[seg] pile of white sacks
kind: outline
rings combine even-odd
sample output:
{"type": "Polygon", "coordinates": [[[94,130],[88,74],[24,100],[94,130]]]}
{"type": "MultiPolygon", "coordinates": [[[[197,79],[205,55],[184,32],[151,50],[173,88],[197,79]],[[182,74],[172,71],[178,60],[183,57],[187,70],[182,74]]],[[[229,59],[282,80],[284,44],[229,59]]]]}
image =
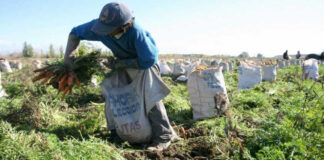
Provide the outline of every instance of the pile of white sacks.
{"type": "Polygon", "coordinates": [[[196,66],[200,64],[200,62],[198,61],[194,62],[182,60],[170,61],[165,61],[161,60],[158,64],[159,64],[160,70],[161,75],[168,75],[176,78],[176,81],[182,82],[186,82],[188,79],[188,74],[193,71],[193,70],[196,66]]]}
{"type": "Polygon", "coordinates": [[[6,60],[0,60],[0,66],[1,72],[12,72],[12,70],[10,66],[9,61],[5,59],[6,60]]]}
{"type": "Polygon", "coordinates": [[[199,65],[214,66],[222,66],[222,72],[225,72],[233,70],[234,64],[233,62],[224,62],[220,59],[218,60],[171,60],[165,61],[167,60],[162,60],[158,62],[160,69],[161,75],[175,77],[175,80],[179,82],[186,82],[188,79],[189,74],[199,65]]]}
{"type": "MultiPolygon", "coordinates": [[[[162,60],[158,63],[160,67],[161,74],[176,77],[176,81],[187,81],[187,85],[191,103],[192,105],[193,119],[195,120],[208,118],[217,116],[226,110],[229,101],[227,95],[223,73],[234,69],[234,63],[230,61],[224,61],[220,59],[212,60],[162,60]],[[205,69],[195,69],[199,65],[210,66],[205,69]]],[[[265,63],[257,61],[241,61],[238,67],[239,76],[238,89],[245,89],[252,88],[263,81],[267,81],[271,82],[276,81],[277,73],[277,69],[283,68],[294,65],[297,66],[302,66],[304,78],[314,79],[318,79],[318,65],[323,65],[324,61],[318,61],[313,59],[305,61],[297,59],[290,60],[281,60],[276,62],[270,61],[265,63]]]]}
{"type": "Polygon", "coordinates": [[[10,64],[11,68],[14,68],[19,70],[22,69],[22,63],[17,61],[11,61],[10,64]]]}
{"type": "Polygon", "coordinates": [[[281,69],[282,69],[289,66],[294,65],[300,65],[304,62],[302,60],[298,59],[294,59],[290,60],[284,60],[278,61],[278,68],[281,69]]]}
{"type": "Polygon", "coordinates": [[[8,96],[7,95],[3,88],[2,87],[1,83],[2,85],[1,80],[1,71],[0,73],[0,98],[4,98],[8,96]]]}
{"type": "MultiPolygon", "coordinates": [[[[290,60],[281,60],[276,62],[278,63],[264,64],[257,61],[241,62],[238,68],[239,74],[239,78],[238,89],[245,89],[254,87],[256,84],[260,84],[263,81],[275,81],[277,74],[277,69],[279,69],[294,65],[297,66],[304,66],[305,70],[309,68],[314,68],[315,64],[314,65],[315,61],[317,65],[324,64],[320,61],[313,60],[314,61],[311,65],[310,62],[306,63],[299,59],[294,59],[290,60]],[[307,67],[311,66],[313,67],[307,67]]],[[[208,65],[213,67],[222,66],[222,73],[233,70],[235,64],[231,61],[227,61],[220,59],[214,59],[208,60],[204,60],[162,60],[159,62],[160,70],[162,75],[168,75],[173,77],[177,77],[174,79],[179,82],[186,82],[191,72],[193,72],[196,66],[201,65],[208,65]]],[[[309,74],[313,72],[305,71],[305,76],[307,73],[309,78],[315,79],[315,77],[309,74]]]]}
{"type": "MultiPolygon", "coordinates": [[[[304,62],[301,60],[293,59],[295,60],[290,60],[280,61],[279,60],[277,64],[263,64],[256,62],[240,62],[240,66],[238,67],[239,73],[239,80],[238,89],[244,89],[253,88],[256,84],[260,84],[263,81],[274,81],[276,80],[277,72],[278,67],[279,69],[287,67],[293,65],[300,65],[304,62]]],[[[303,70],[310,68],[316,68],[315,62],[316,60],[314,62],[310,63],[310,62],[306,63],[305,68],[304,66],[303,70]]],[[[304,74],[308,73],[308,75],[312,75],[313,79],[315,79],[312,73],[313,72],[308,71],[304,74]]],[[[318,68],[317,70],[317,75],[318,73],[318,68]]]]}
{"type": "Polygon", "coordinates": [[[0,60],[0,71],[3,72],[12,72],[12,69],[18,69],[18,70],[22,69],[22,63],[17,61],[9,61],[5,59],[6,60],[0,60]]]}

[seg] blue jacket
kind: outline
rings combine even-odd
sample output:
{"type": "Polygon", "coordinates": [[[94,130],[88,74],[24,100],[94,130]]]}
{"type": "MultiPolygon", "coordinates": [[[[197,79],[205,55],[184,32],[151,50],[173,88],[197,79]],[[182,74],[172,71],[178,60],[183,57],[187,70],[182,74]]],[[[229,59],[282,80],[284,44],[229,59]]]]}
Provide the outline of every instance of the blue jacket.
{"type": "Polygon", "coordinates": [[[118,39],[113,36],[107,36],[99,35],[91,31],[92,27],[97,20],[95,19],[91,21],[73,28],[70,34],[76,35],[79,39],[84,40],[96,41],[100,41],[108,47],[118,59],[123,60],[127,62],[129,59],[130,65],[133,60],[137,60],[140,69],[145,69],[149,68],[155,64],[158,60],[158,49],[156,46],[155,42],[151,36],[149,32],[146,31],[142,28],[133,20],[133,26],[125,33],[118,39]]]}

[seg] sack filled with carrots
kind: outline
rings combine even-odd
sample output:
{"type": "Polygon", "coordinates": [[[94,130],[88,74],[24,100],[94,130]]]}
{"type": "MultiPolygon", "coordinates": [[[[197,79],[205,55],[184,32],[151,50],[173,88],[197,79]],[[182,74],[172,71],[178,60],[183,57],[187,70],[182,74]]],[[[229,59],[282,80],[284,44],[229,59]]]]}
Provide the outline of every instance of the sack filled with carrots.
{"type": "Polygon", "coordinates": [[[91,77],[95,74],[100,74],[104,73],[103,68],[99,65],[98,61],[100,57],[100,51],[95,51],[90,53],[83,56],[79,56],[74,59],[73,63],[72,68],[65,65],[63,60],[52,63],[40,69],[34,70],[35,73],[40,73],[31,80],[34,82],[42,80],[40,84],[43,85],[47,83],[57,89],[58,89],[58,93],[63,92],[62,99],[64,98],[67,93],[72,94],[72,89],[75,83],[79,88],[83,84],[87,84],[91,81],[91,77]]]}

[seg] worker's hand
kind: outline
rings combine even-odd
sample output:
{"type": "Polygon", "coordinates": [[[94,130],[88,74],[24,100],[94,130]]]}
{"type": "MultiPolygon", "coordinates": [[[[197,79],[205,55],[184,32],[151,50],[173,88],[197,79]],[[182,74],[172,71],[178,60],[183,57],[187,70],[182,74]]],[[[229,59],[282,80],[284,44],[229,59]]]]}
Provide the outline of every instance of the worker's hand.
{"type": "Polygon", "coordinates": [[[65,57],[64,60],[64,62],[68,70],[72,70],[72,68],[74,57],[65,57]]]}
{"type": "Polygon", "coordinates": [[[114,58],[115,57],[111,57],[107,59],[109,60],[108,61],[104,63],[104,65],[113,70],[116,69],[120,68],[120,63],[119,65],[118,59],[114,58]]]}

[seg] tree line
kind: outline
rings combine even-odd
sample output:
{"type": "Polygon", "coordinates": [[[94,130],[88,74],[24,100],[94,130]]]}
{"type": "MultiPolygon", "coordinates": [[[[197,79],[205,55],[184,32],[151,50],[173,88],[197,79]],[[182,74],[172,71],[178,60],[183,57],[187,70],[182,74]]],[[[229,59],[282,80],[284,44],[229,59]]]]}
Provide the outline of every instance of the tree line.
{"type": "MultiPolygon", "coordinates": [[[[33,48],[31,44],[29,44],[26,42],[24,42],[22,53],[22,56],[25,57],[35,57],[54,58],[63,58],[64,56],[64,54],[63,47],[61,46],[58,51],[59,52],[55,51],[54,47],[51,43],[49,46],[49,49],[47,53],[43,53],[42,49],[40,53],[36,53],[33,48]]],[[[76,53],[76,56],[81,55],[85,55],[85,54],[95,50],[100,50],[102,56],[103,55],[112,56],[112,53],[109,51],[101,51],[101,49],[95,47],[90,44],[84,43],[86,42],[81,42],[76,53]]]]}
{"type": "MultiPolygon", "coordinates": [[[[58,52],[56,52],[52,44],[49,45],[49,49],[47,53],[44,54],[42,51],[37,56],[33,49],[32,45],[27,43],[28,42],[24,42],[23,50],[22,51],[23,57],[36,57],[55,58],[62,58],[64,57],[64,53],[63,48],[61,45],[58,52]]],[[[78,48],[77,55],[83,55],[87,53],[97,49],[92,46],[90,46],[85,43],[81,42],[81,43],[78,48]]],[[[197,54],[190,54],[186,55],[182,55],[181,57],[185,57],[187,56],[191,57],[202,58],[206,56],[207,55],[197,54]]],[[[250,56],[248,52],[245,51],[238,55],[238,58],[250,58],[250,56]]],[[[162,57],[177,57],[180,55],[176,54],[169,54],[165,55],[160,56],[162,57]]],[[[260,53],[258,53],[256,57],[259,58],[263,58],[263,55],[260,53]]],[[[106,54],[110,55],[113,53],[108,53],[106,54]]]]}
{"type": "Polygon", "coordinates": [[[56,52],[53,45],[51,44],[50,43],[49,50],[48,52],[44,54],[42,50],[40,53],[36,53],[33,48],[31,44],[29,44],[26,42],[25,41],[23,45],[22,56],[25,57],[37,57],[54,58],[63,58],[64,54],[62,45],[59,49],[59,52],[56,52]]]}

